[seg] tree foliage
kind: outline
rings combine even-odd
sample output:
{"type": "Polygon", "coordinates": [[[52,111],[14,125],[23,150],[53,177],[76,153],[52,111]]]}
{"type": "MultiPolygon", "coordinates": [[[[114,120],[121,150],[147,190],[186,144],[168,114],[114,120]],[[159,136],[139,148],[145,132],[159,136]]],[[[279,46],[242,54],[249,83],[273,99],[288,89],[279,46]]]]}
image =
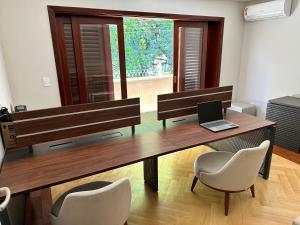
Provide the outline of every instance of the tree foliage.
{"type": "MultiPolygon", "coordinates": [[[[125,18],[124,21],[125,48],[126,60],[126,71],[127,77],[133,77],[152,76],[158,74],[158,67],[160,74],[171,73],[172,71],[172,62],[173,40],[173,22],[169,20],[146,19],[134,18],[125,18]],[[159,62],[160,68],[158,65],[159,62]]],[[[110,30],[112,54],[114,69],[114,76],[115,78],[119,77],[119,64],[117,31],[116,27],[111,27],[110,30]]]]}

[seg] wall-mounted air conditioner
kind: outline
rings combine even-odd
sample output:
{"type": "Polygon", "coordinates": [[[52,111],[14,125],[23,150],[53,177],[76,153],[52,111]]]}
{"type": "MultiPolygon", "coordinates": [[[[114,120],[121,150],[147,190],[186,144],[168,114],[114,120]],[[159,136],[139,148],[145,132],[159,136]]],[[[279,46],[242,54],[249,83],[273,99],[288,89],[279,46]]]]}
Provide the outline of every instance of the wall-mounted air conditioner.
{"type": "Polygon", "coordinates": [[[245,7],[244,12],[244,17],[246,21],[252,21],[268,19],[275,18],[290,16],[292,0],[274,0],[276,1],[271,1],[258,4],[252,5],[245,7]]]}

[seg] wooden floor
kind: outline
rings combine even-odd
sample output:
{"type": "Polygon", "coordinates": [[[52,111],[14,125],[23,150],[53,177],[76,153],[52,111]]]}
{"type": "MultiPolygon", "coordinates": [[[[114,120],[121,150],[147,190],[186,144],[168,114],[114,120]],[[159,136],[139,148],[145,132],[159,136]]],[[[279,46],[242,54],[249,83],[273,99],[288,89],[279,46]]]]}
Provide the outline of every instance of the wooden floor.
{"type": "Polygon", "coordinates": [[[212,190],[198,182],[193,193],[189,189],[194,176],[193,171],[193,162],[197,155],[209,151],[209,148],[203,146],[179,152],[159,158],[159,193],[154,193],[143,183],[143,172],[142,163],[139,163],[83,179],[56,186],[52,188],[52,194],[54,201],[64,191],[76,185],[96,180],[105,180],[112,181],[124,177],[129,177],[131,182],[133,194],[131,212],[128,221],[129,225],[227,225],[291,225],[293,219],[300,214],[300,165],[274,154],[272,163],[270,176],[269,180],[265,180],[260,177],[257,178],[256,189],[256,198],[252,199],[250,191],[234,194],[231,197],[228,217],[224,216],[223,199],[223,193],[212,190]]]}
{"type": "Polygon", "coordinates": [[[273,153],[275,153],[275,154],[294,162],[300,164],[300,153],[295,152],[284,148],[282,147],[276,146],[276,148],[274,148],[273,153]]]}

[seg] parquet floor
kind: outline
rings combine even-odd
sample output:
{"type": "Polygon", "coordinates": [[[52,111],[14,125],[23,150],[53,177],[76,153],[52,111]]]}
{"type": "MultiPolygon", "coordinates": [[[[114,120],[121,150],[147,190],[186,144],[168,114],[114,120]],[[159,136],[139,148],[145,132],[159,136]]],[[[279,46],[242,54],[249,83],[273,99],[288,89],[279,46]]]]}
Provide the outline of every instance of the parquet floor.
{"type": "Polygon", "coordinates": [[[133,194],[131,212],[128,221],[129,225],[236,225],[291,225],[293,219],[300,214],[300,165],[274,154],[271,169],[270,177],[267,181],[259,177],[257,178],[256,189],[256,199],[251,198],[250,191],[234,194],[231,195],[229,212],[229,217],[224,217],[223,198],[223,193],[212,190],[197,182],[194,194],[190,191],[190,187],[193,177],[193,162],[197,155],[211,150],[206,147],[202,146],[164,156],[159,158],[159,193],[154,193],[143,183],[143,173],[142,162],[79,180],[56,186],[52,188],[52,195],[54,200],[64,191],[74,186],[95,180],[107,180],[112,181],[124,177],[129,177],[131,182],[133,194]]]}

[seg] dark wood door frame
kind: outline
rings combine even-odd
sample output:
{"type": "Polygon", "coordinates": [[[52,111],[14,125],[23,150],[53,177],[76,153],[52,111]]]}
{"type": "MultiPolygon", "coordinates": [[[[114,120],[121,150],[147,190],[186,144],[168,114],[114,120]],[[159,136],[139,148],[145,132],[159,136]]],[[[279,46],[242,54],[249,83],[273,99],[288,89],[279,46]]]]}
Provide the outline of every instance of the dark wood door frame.
{"type": "MultiPolygon", "coordinates": [[[[71,21],[73,41],[75,57],[76,66],[77,70],[78,82],[80,97],[81,103],[86,103],[88,102],[87,89],[84,67],[82,51],[80,36],[80,28],[79,21],[77,17],[71,17],[71,21]]],[[[62,49],[65,46],[61,46],[62,49]]]]}
{"type": "MultiPolygon", "coordinates": [[[[65,90],[64,87],[69,85],[67,85],[63,75],[66,69],[66,66],[62,64],[64,60],[63,57],[66,57],[66,54],[61,53],[61,49],[59,46],[61,36],[59,34],[58,29],[61,29],[58,23],[57,22],[56,14],[55,13],[52,9],[48,7],[49,18],[53,44],[54,54],[56,64],[56,68],[57,74],[60,93],[61,104],[64,105],[68,105],[71,103],[70,100],[72,101],[72,97],[68,95],[70,95],[70,90],[65,90]]],[[[68,71],[67,74],[69,74],[68,71]]]]}
{"type": "MultiPolygon", "coordinates": [[[[58,43],[59,37],[57,30],[57,16],[74,16],[97,17],[101,18],[108,17],[123,18],[124,16],[133,17],[159,18],[185,21],[206,22],[208,23],[208,27],[206,67],[205,87],[215,87],[219,86],[221,62],[223,37],[224,17],[216,17],[192,15],[172,14],[166,13],[144,12],[132,11],[86,8],[55,6],[48,6],[48,11],[51,30],[56,66],[59,84],[61,100],[62,105],[69,103],[65,100],[68,96],[67,91],[63,90],[63,87],[65,82],[62,75],[63,73],[62,57],[60,52],[58,43]]],[[[124,87],[126,91],[126,77],[124,37],[124,30],[123,26],[118,26],[118,37],[119,51],[124,52],[120,56],[120,69],[122,80],[121,78],[122,98],[127,98],[127,93],[123,92],[124,87]]]]}
{"type": "Polygon", "coordinates": [[[56,15],[86,16],[93,16],[100,17],[107,16],[112,17],[110,16],[119,17],[127,16],[130,17],[136,17],[157,18],[161,18],[177,20],[186,20],[203,21],[207,22],[208,21],[216,22],[220,22],[224,21],[224,17],[202,16],[194,15],[172,14],[167,13],[145,12],[135,11],[119,10],[115,10],[103,9],[74,7],[56,6],[48,6],[48,11],[50,16],[50,13],[56,15]]]}

